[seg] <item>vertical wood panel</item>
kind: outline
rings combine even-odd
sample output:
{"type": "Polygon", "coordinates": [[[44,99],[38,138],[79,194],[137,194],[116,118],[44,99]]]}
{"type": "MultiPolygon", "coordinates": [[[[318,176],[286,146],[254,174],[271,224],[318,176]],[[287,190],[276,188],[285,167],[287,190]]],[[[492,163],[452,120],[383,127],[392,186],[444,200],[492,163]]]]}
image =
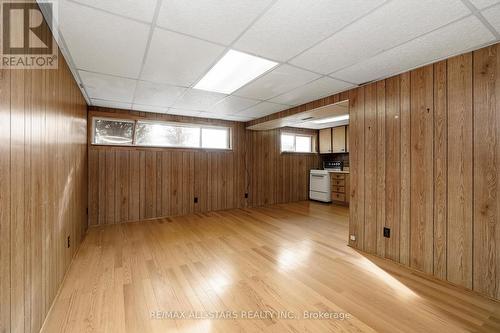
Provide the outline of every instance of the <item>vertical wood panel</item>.
{"type": "Polygon", "coordinates": [[[354,247],[363,250],[364,228],[365,215],[364,208],[365,203],[364,182],[365,167],[364,150],[364,122],[365,116],[364,87],[349,91],[350,121],[351,125],[349,131],[350,139],[350,215],[349,234],[356,236],[355,240],[349,239],[349,244],[354,247]]]}
{"type": "Polygon", "coordinates": [[[447,277],[449,281],[472,289],[472,234],[473,230],[472,217],[472,193],[473,189],[472,152],[473,120],[472,107],[472,53],[448,59],[448,139],[450,143],[448,147],[448,215],[447,253],[449,253],[447,267],[447,277]]]}
{"type": "Polygon", "coordinates": [[[409,72],[401,74],[400,87],[401,117],[401,221],[399,237],[400,239],[400,263],[406,265],[410,265],[410,231],[411,189],[411,112],[411,100],[410,96],[411,92],[411,74],[409,72]]]}
{"type": "Polygon", "coordinates": [[[447,123],[447,61],[442,61],[434,65],[434,275],[441,278],[446,278],[447,255],[447,139],[447,134],[448,130],[447,123]]]}
{"type": "Polygon", "coordinates": [[[11,291],[10,295],[11,305],[11,330],[15,332],[23,332],[25,329],[25,283],[26,279],[25,260],[25,251],[17,250],[26,248],[25,229],[25,170],[26,166],[25,155],[25,112],[25,71],[12,71],[11,74],[11,145],[11,184],[16,184],[11,189],[11,247],[10,251],[11,255],[11,291]]]}
{"type": "Polygon", "coordinates": [[[500,188],[499,180],[500,176],[500,62],[499,44],[474,52],[474,66],[473,70],[474,80],[474,197],[473,209],[474,213],[474,267],[473,282],[474,290],[492,297],[499,299],[500,295],[500,188]]]}
{"type": "Polygon", "coordinates": [[[115,200],[116,168],[116,151],[106,151],[105,156],[105,177],[104,181],[105,186],[104,199],[106,209],[105,212],[105,218],[106,224],[111,224],[115,223],[115,200]]]}
{"type": "Polygon", "coordinates": [[[386,221],[385,193],[386,189],[386,144],[385,140],[386,130],[386,82],[385,80],[377,82],[377,150],[376,148],[377,154],[376,159],[377,169],[376,173],[377,177],[376,181],[377,195],[376,203],[377,209],[376,223],[377,255],[381,256],[385,256],[385,239],[383,236],[383,228],[385,227],[386,221]]]}
{"type": "MultiPolygon", "coordinates": [[[[59,68],[54,70],[27,69],[0,70],[0,332],[35,332],[39,331],[75,252],[87,227],[87,200],[86,105],[61,54],[59,52],[59,68]],[[67,246],[68,236],[72,242],[67,246]]],[[[99,158],[96,154],[90,170],[94,175],[98,168],[99,158]]],[[[97,200],[99,188],[94,186],[88,194],[97,200]]],[[[45,35],[51,34],[48,27],[43,25],[40,32],[45,35]]],[[[91,213],[98,220],[98,212],[95,208],[91,213]]]]}
{"type": "Polygon", "coordinates": [[[384,244],[384,256],[395,261],[399,261],[400,219],[400,209],[401,201],[400,197],[401,187],[401,179],[400,175],[401,167],[401,139],[400,116],[400,77],[398,76],[386,80],[386,134],[385,138],[386,148],[386,161],[385,194],[384,200],[380,205],[385,204],[385,225],[391,229],[391,238],[385,239],[384,244]]]}
{"type": "Polygon", "coordinates": [[[11,190],[10,186],[11,182],[10,166],[11,162],[11,131],[10,126],[11,122],[10,87],[10,71],[6,70],[0,70],[0,331],[10,332],[11,320],[10,316],[11,312],[10,294],[11,282],[10,270],[11,264],[10,260],[11,238],[11,215],[10,211],[11,207],[10,194],[11,190]]]}
{"type": "Polygon", "coordinates": [[[433,147],[433,65],[411,71],[411,191],[411,209],[410,230],[411,234],[410,251],[410,266],[428,273],[433,273],[433,147]]]}
{"type": "MultiPolygon", "coordinates": [[[[377,161],[378,157],[377,148],[378,133],[377,126],[377,84],[376,83],[365,86],[364,109],[364,149],[365,153],[364,157],[365,161],[364,178],[364,215],[364,250],[369,253],[377,253],[377,241],[378,235],[377,222],[377,196],[378,192],[377,185],[377,161]]],[[[352,153],[354,149],[351,149],[352,153]]]]}
{"type": "MultiPolygon", "coordinates": [[[[131,221],[135,221],[140,219],[140,185],[141,181],[140,172],[140,153],[137,151],[130,151],[129,154],[129,187],[130,191],[129,193],[130,197],[128,201],[129,205],[129,210],[128,214],[131,221]]],[[[90,177],[89,184],[95,183],[90,177]]],[[[91,156],[89,156],[89,161],[93,160],[91,156]]],[[[90,150],[91,152],[94,150],[90,150]]]]}

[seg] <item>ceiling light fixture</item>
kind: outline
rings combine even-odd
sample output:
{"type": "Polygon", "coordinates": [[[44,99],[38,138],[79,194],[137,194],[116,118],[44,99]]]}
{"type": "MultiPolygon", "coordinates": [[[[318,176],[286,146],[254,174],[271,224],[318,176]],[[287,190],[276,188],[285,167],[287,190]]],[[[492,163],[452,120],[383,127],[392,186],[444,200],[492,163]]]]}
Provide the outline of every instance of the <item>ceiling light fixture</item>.
{"type": "Polygon", "coordinates": [[[197,89],[227,94],[230,94],[233,92],[264,73],[278,65],[278,63],[265,59],[241,52],[233,50],[229,50],[193,88],[197,89]]]}
{"type": "Polygon", "coordinates": [[[340,116],[325,118],[321,119],[312,121],[313,123],[322,124],[327,123],[341,121],[350,119],[348,114],[345,115],[340,116]]]}

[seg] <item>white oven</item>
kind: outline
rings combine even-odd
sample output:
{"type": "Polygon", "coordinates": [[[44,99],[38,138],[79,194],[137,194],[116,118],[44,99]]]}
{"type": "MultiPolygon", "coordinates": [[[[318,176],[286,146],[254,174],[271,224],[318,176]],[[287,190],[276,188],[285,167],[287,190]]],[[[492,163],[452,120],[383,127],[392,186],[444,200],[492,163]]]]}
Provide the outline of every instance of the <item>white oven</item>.
{"type": "Polygon", "coordinates": [[[331,202],[330,176],[329,172],[326,170],[310,170],[310,199],[325,202],[331,202]]]}

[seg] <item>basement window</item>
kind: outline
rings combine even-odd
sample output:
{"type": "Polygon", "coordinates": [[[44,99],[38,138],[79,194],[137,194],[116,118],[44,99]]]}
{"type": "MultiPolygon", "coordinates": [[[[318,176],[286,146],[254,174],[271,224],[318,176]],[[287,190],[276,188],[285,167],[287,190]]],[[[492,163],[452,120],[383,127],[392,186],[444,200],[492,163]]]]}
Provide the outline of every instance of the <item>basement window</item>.
{"type": "Polygon", "coordinates": [[[281,133],[281,151],[284,152],[310,153],[314,153],[313,144],[314,141],[311,135],[298,134],[290,133],[281,133]]]}
{"type": "Polygon", "coordinates": [[[231,149],[231,143],[230,137],[231,131],[229,127],[224,127],[185,123],[142,120],[128,120],[97,117],[93,119],[93,135],[92,144],[99,145],[131,146],[144,147],[163,147],[186,148],[221,149],[231,149]]]}
{"type": "Polygon", "coordinates": [[[134,121],[126,120],[114,120],[110,119],[94,118],[94,130],[93,143],[103,145],[132,145],[133,141],[134,121]]]}

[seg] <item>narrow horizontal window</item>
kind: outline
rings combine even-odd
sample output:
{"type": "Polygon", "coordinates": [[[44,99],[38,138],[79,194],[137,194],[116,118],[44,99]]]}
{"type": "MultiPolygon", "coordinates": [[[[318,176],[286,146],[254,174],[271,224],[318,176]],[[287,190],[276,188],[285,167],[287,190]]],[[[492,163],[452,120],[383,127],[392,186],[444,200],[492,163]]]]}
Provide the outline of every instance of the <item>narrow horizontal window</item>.
{"type": "Polygon", "coordinates": [[[133,141],[134,121],[105,119],[95,118],[94,121],[94,128],[93,143],[97,144],[106,145],[132,145],[133,141]]]}
{"type": "Polygon", "coordinates": [[[151,122],[144,122],[138,121],[136,129],[136,145],[141,146],[172,147],[179,147],[198,148],[200,145],[200,130],[196,127],[175,126],[170,124],[151,122]]]}
{"type": "Polygon", "coordinates": [[[104,118],[93,118],[93,138],[92,143],[98,145],[120,145],[144,147],[168,147],[191,148],[216,149],[231,149],[231,131],[229,127],[221,127],[195,124],[141,120],[128,120],[104,118]]]}

